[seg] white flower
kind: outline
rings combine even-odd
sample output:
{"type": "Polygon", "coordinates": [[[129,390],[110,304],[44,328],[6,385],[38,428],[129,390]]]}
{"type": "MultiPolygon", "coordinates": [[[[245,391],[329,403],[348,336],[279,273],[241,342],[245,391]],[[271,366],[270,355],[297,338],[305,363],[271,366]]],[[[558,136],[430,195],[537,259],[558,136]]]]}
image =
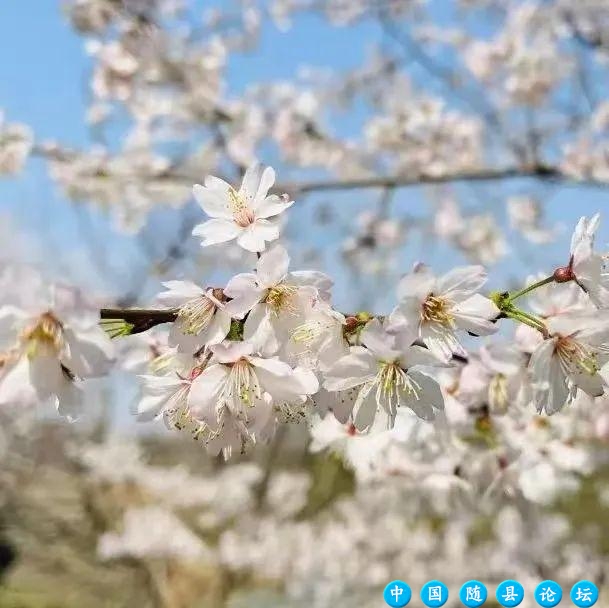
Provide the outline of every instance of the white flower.
{"type": "Polygon", "coordinates": [[[308,395],[314,394],[318,388],[317,378],[310,372],[299,368],[295,369],[276,358],[263,358],[254,354],[253,345],[247,342],[227,342],[209,347],[214,354],[206,368],[193,380],[188,397],[188,404],[193,415],[207,424],[213,429],[217,428],[227,413],[242,424],[253,425],[260,424],[259,428],[264,428],[274,405],[305,403],[308,395]]]}
{"type": "Polygon", "coordinates": [[[387,333],[379,321],[375,319],[366,325],[361,334],[361,341],[364,346],[353,346],[350,353],[339,360],[325,374],[324,388],[330,392],[345,391],[352,391],[354,425],[359,430],[369,429],[374,423],[377,412],[383,413],[387,428],[391,428],[394,424],[397,408],[401,406],[410,408],[420,417],[426,420],[434,420],[435,414],[434,409],[443,409],[443,399],[440,387],[434,379],[412,368],[419,366],[438,365],[438,360],[425,348],[411,344],[404,334],[398,338],[387,333]]]}
{"type": "Polygon", "coordinates": [[[230,331],[231,319],[230,315],[223,310],[221,290],[203,289],[189,281],[169,281],[162,284],[168,289],[158,295],[157,299],[169,306],[179,308],[178,316],[170,331],[169,345],[178,346],[179,350],[193,354],[206,345],[215,344],[224,340],[230,331]]]}
{"type": "Polygon", "coordinates": [[[475,292],[486,282],[486,273],[481,266],[470,266],[457,268],[438,278],[433,275],[425,265],[414,272],[404,277],[398,285],[398,306],[391,314],[389,327],[390,331],[398,331],[402,328],[415,328],[419,337],[434,354],[447,360],[455,353],[466,354],[455,334],[455,330],[462,329],[477,335],[488,335],[497,330],[492,320],[499,315],[499,310],[491,300],[475,292]]]}
{"type": "Polygon", "coordinates": [[[507,201],[507,206],[509,219],[511,227],[522,234],[525,238],[534,243],[539,244],[544,244],[550,242],[555,238],[557,231],[556,227],[548,228],[543,228],[543,211],[539,202],[532,198],[525,196],[512,196],[507,201]]]}
{"type": "Polygon", "coordinates": [[[594,245],[595,235],[600,223],[600,216],[597,212],[592,218],[581,217],[572,235],[569,266],[565,269],[567,281],[573,279],[589,296],[591,301],[599,308],[609,307],[609,276],[604,271],[604,260],[600,255],[594,252],[594,245]]]}
{"type": "Polygon", "coordinates": [[[248,251],[260,252],[265,249],[267,241],[276,240],[279,236],[279,227],[276,217],[292,205],[293,201],[283,199],[276,195],[267,195],[275,180],[275,171],[268,166],[263,172],[260,165],[254,164],[248,168],[238,191],[220,178],[209,176],[205,179],[205,185],[194,185],[193,192],[198,202],[211,219],[195,227],[192,234],[203,239],[202,246],[226,242],[236,238],[239,245],[248,251]]]}
{"type": "Polygon", "coordinates": [[[316,417],[312,422],[310,431],[312,440],[308,449],[314,454],[328,449],[342,457],[348,465],[352,467],[359,476],[365,476],[373,467],[378,458],[379,454],[392,440],[391,432],[362,433],[351,423],[344,424],[340,422],[333,416],[327,416],[323,418],[316,417]]]}
{"type": "Polygon", "coordinates": [[[40,403],[50,402],[54,404],[59,414],[70,421],[74,421],[81,415],[84,399],[83,392],[67,369],[62,366],[56,356],[39,353],[31,358],[26,354],[11,356],[0,362],[0,406],[25,406],[32,407],[40,403]]]}
{"type": "Polygon", "coordinates": [[[138,376],[142,382],[142,394],[132,413],[136,416],[137,420],[144,422],[162,417],[168,428],[189,432],[197,439],[205,430],[205,425],[192,416],[188,404],[188,397],[193,381],[201,372],[201,366],[195,366],[186,374],[182,374],[176,371],[172,371],[168,374],[163,376],[153,375],[144,375],[138,376]]]}
{"type": "Polygon", "coordinates": [[[322,301],[317,301],[305,315],[304,322],[297,326],[291,333],[288,350],[299,362],[310,367],[318,367],[323,370],[327,369],[343,356],[349,353],[349,345],[344,336],[345,318],[342,314],[332,309],[330,305],[322,301]]]}
{"type": "Polygon", "coordinates": [[[529,389],[528,377],[526,373],[526,355],[512,345],[500,344],[495,344],[482,347],[479,352],[481,360],[487,371],[488,375],[487,393],[486,398],[492,412],[501,414],[511,408],[526,404],[529,397],[529,389]]]}
{"type": "Polygon", "coordinates": [[[127,556],[140,559],[147,558],[173,558],[187,560],[199,561],[203,558],[210,559],[211,552],[199,537],[188,528],[172,513],[158,506],[148,506],[130,509],[124,514],[123,529],[121,533],[107,532],[100,537],[98,545],[98,553],[102,559],[112,559],[127,556]]]}
{"type": "Polygon", "coordinates": [[[544,340],[532,355],[529,365],[533,378],[533,386],[538,411],[553,414],[572,402],[576,395],[578,387],[593,398],[602,395],[607,384],[600,371],[603,364],[607,362],[609,350],[605,345],[609,339],[609,318],[605,315],[601,317],[597,315],[585,314],[561,315],[548,320],[546,324],[551,336],[544,340]]]}
{"type": "Polygon", "coordinates": [[[470,356],[467,364],[462,367],[455,390],[453,394],[461,403],[469,408],[477,409],[484,406],[488,406],[493,414],[504,414],[508,409],[512,410],[517,407],[528,403],[528,386],[526,368],[528,360],[525,353],[510,344],[491,344],[480,348],[478,356],[474,355],[470,356]]]}
{"type": "Polygon", "coordinates": [[[225,295],[233,299],[225,305],[225,311],[235,318],[242,318],[248,314],[244,327],[244,338],[255,344],[259,351],[269,354],[276,353],[282,343],[286,343],[291,333],[304,319],[304,313],[311,308],[319,295],[326,297],[332,281],[323,273],[307,271],[288,273],[289,257],[285,248],[279,245],[275,245],[259,257],[255,273],[245,273],[237,275],[231,279],[224,290],[225,295]]]}
{"type": "Polygon", "coordinates": [[[15,123],[11,124],[5,123],[3,114],[0,110],[0,175],[9,175],[17,173],[21,170],[31,151],[33,141],[33,137],[31,129],[24,125],[15,123]]]}
{"type": "Polygon", "coordinates": [[[77,291],[59,286],[49,286],[36,281],[27,295],[28,306],[8,304],[0,307],[0,342],[5,351],[1,353],[0,378],[0,404],[27,403],[32,404],[49,400],[53,401],[61,414],[71,419],[77,418],[82,399],[81,391],[74,383],[79,379],[98,377],[107,373],[112,362],[113,349],[108,337],[99,325],[99,313],[88,304],[77,291]]]}
{"type": "MultiPolygon", "coordinates": [[[[526,295],[528,304],[532,312],[539,317],[546,319],[569,313],[596,310],[581,288],[574,282],[562,283],[552,282],[536,289],[526,295]]],[[[532,353],[543,340],[541,333],[536,329],[528,325],[518,324],[515,333],[515,342],[523,352],[532,353]]],[[[527,286],[544,279],[545,275],[527,277],[527,286]]]]}

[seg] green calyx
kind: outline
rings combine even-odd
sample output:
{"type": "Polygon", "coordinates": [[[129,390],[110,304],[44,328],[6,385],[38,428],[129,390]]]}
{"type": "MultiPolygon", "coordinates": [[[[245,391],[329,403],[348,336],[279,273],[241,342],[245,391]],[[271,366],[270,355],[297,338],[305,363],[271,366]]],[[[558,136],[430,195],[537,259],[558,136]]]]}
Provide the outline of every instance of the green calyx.
{"type": "Polygon", "coordinates": [[[530,313],[523,310],[514,304],[514,299],[524,294],[518,291],[515,295],[508,292],[492,292],[489,297],[501,312],[501,316],[513,319],[519,322],[534,328],[545,335],[547,331],[543,320],[530,313]]]}
{"type": "Polygon", "coordinates": [[[100,322],[102,329],[108,334],[111,339],[130,335],[134,327],[134,325],[122,319],[102,319],[100,322]]]}

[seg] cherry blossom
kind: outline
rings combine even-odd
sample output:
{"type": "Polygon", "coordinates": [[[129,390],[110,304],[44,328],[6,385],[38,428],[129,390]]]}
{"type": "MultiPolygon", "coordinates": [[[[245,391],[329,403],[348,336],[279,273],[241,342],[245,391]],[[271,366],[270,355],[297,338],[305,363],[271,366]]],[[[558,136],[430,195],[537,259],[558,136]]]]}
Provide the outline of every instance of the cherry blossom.
{"type": "Polygon", "coordinates": [[[280,245],[274,245],[257,259],[256,273],[245,273],[237,275],[230,280],[224,290],[225,295],[233,299],[225,306],[225,311],[236,318],[242,318],[247,314],[244,329],[244,338],[255,343],[262,351],[274,354],[279,349],[280,343],[286,340],[290,334],[304,319],[304,315],[313,305],[317,298],[327,299],[332,282],[324,273],[306,271],[288,273],[289,257],[286,250],[280,245]]]}
{"type": "Polygon", "coordinates": [[[82,396],[79,380],[101,376],[108,372],[113,359],[113,349],[109,339],[99,325],[99,313],[75,290],[57,285],[45,286],[37,276],[27,269],[21,268],[20,277],[29,281],[29,292],[15,294],[15,301],[0,306],[0,335],[2,339],[2,365],[0,371],[0,404],[30,404],[51,400],[62,415],[72,420],[77,418],[82,408],[82,396]]]}
{"type": "Polygon", "coordinates": [[[589,219],[585,217],[580,218],[572,237],[571,244],[571,254],[569,264],[565,269],[557,269],[556,276],[559,280],[574,280],[588,295],[594,304],[601,309],[609,306],[609,291],[607,285],[607,275],[604,271],[604,258],[594,251],[595,234],[598,228],[601,216],[597,214],[589,219]]]}
{"type": "Polygon", "coordinates": [[[600,370],[607,361],[607,341],[609,337],[609,319],[595,315],[575,314],[556,317],[546,322],[551,336],[542,342],[532,355],[530,363],[538,411],[553,414],[572,402],[576,395],[578,388],[594,398],[600,396],[605,392],[606,381],[600,370]]]}
{"type": "Polygon", "coordinates": [[[206,345],[219,343],[226,338],[230,330],[231,318],[224,310],[222,290],[203,289],[191,282],[185,281],[170,281],[163,284],[167,289],[156,297],[159,301],[169,306],[178,308],[177,319],[170,332],[170,344],[176,345],[182,350],[187,351],[193,354],[206,345]]]}
{"type": "Polygon", "coordinates": [[[187,403],[193,416],[207,424],[213,433],[221,437],[225,433],[234,437],[252,438],[261,433],[272,420],[274,406],[304,403],[309,395],[314,394],[318,388],[318,381],[310,371],[300,368],[294,368],[276,358],[264,358],[256,354],[252,343],[245,342],[230,342],[209,346],[213,355],[208,364],[193,381],[188,394],[187,403]]]}
{"type": "Polygon", "coordinates": [[[470,266],[456,269],[439,278],[435,277],[428,268],[422,267],[404,277],[400,282],[397,293],[400,302],[391,315],[391,331],[398,331],[402,328],[415,329],[417,336],[434,354],[448,360],[453,353],[466,354],[454,332],[460,329],[478,335],[493,334],[496,328],[492,322],[499,314],[499,310],[492,301],[476,292],[486,283],[486,273],[481,266],[470,266]]]}
{"type": "Polygon", "coordinates": [[[355,388],[352,400],[354,426],[360,430],[366,430],[372,427],[378,412],[387,428],[393,426],[398,407],[408,407],[423,419],[432,420],[435,416],[434,409],[443,409],[443,400],[439,385],[429,376],[414,368],[422,366],[432,366],[439,363],[430,353],[421,347],[414,345],[404,334],[398,340],[388,334],[378,320],[368,322],[360,337],[363,346],[352,347],[350,353],[337,361],[325,374],[324,388],[329,391],[347,391],[355,388]]]}
{"type": "Polygon", "coordinates": [[[266,242],[276,240],[279,236],[278,216],[293,204],[293,202],[268,193],[275,181],[275,171],[269,167],[263,170],[259,165],[251,165],[245,173],[241,187],[238,191],[220,178],[210,176],[206,178],[205,185],[194,185],[193,192],[199,204],[211,219],[195,227],[192,234],[202,238],[202,247],[237,239],[238,244],[248,251],[261,252],[266,248],[266,242]]]}

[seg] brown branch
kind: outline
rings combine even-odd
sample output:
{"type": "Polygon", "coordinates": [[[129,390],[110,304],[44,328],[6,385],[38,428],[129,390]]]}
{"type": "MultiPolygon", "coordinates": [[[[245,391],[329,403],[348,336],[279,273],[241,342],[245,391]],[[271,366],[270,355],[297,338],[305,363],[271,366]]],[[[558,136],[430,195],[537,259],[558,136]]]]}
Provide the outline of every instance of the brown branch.
{"type": "MultiPolygon", "coordinates": [[[[130,334],[142,333],[158,325],[174,322],[178,315],[179,309],[134,309],[112,308],[104,308],[100,310],[100,318],[106,320],[122,320],[134,326],[130,334]]],[[[468,358],[458,354],[453,354],[453,360],[462,363],[468,363],[468,358]]],[[[426,347],[423,342],[416,340],[415,345],[426,347]]],[[[376,316],[382,320],[384,316],[376,316]]],[[[351,315],[344,315],[347,317],[351,315]]]]}
{"type": "Polygon", "coordinates": [[[178,315],[178,309],[135,309],[113,308],[104,308],[100,310],[100,318],[104,320],[122,320],[133,326],[131,334],[141,333],[161,324],[168,323],[175,321],[178,315]]]}

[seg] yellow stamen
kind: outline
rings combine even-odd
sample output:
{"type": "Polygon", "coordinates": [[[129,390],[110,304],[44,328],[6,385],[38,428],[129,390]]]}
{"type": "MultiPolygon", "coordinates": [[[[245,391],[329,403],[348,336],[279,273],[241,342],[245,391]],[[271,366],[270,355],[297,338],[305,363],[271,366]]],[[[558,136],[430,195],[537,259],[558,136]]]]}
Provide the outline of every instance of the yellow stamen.
{"type": "Polygon", "coordinates": [[[232,188],[229,188],[228,194],[229,200],[229,206],[235,222],[239,226],[244,228],[252,224],[255,219],[254,213],[242,196],[232,188]]]}
{"type": "Polygon", "coordinates": [[[376,395],[377,404],[380,405],[384,401],[389,404],[391,410],[394,411],[399,406],[401,396],[413,395],[417,399],[419,398],[418,393],[422,388],[396,362],[379,362],[379,370],[373,382],[377,386],[376,395]]]}
{"type": "Polygon", "coordinates": [[[178,314],[178,318],[183,333],[188,334],[197,335],[207,327],[212,320],[216,310],[214,302],[204,295],[191,300],[181,307],[178,314]]]}
{"type": "Polygon", "coordinates": [[[294,286],[282,284],[279,284],[269,289],[265,301],[271,308],[276,315],[282,312],[294,313],[298,310],[294,301],[298,289],[294,286]]]}
{"type": "Polygon", "coordinates": [[[424,322],[435,322],[447,326],[452,326],[454,323],[454,317],[451,312],[452,303],[447,299],[435,296],[431,293],[423,303],[421,309],[421,320],[424,322]]]}
{"type": "Polygon", "coordinates": [[[39,317],[34,324],[27,328],[21,335],[21,340],[26,346],[27,352],[30,357],[34,356],[41,351],[57,354],[62,350],[64,344],[62,323],[50,312],[46,312],[39,317]]]}
{"type": "Polygon", "coordinates": [[[566,337],[560,337],[557,341],[555,347],[555,352],[559,358],[562,365],[568,367],[574,365],[584,372],[590,375],[594,375],[599,371],[600,367],[597,360],[596,354],[588,349],[578,341],[568,336],[566,337]]]}

